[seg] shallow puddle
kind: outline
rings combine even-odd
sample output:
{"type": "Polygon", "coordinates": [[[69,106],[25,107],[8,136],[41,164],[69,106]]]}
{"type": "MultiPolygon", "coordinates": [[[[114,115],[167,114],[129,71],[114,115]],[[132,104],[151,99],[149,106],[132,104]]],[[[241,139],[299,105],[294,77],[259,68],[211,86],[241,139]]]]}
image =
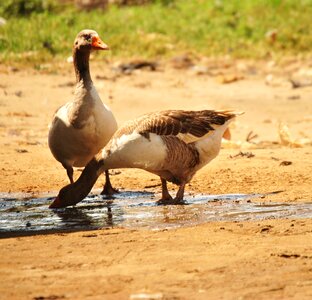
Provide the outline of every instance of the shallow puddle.
{"type": "Polygon", "coordinates": [[[266,195],[254,194],[202,195],[191,196],[187,194],[185,198],[187,205],[180,205],[158,206],[155,201],[161,196],[146,192],[123,191],[112,200],[99,195],[90,195],[84,201],[73,207],[49,210],[48,206],[52,201],[54,197],[32,198],[27,198],[22,194],[0,194],[0,237],[4,237],[40,233],[86,230],[116,226],[132,228],[143,227],[153,229],[157,229],[196,225],[202,223],[216,221],[234,221],[291,218],[312,218],[312,203],[260,203],[254,200],[266,195]]]}

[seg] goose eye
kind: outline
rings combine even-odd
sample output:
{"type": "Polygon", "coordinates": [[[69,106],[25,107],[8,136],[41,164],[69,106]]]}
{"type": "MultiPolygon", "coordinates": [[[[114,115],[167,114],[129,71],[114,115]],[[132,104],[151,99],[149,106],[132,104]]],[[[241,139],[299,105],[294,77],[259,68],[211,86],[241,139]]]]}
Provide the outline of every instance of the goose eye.
{"type": "Polygon", "coordinates": [[[84,38],[86,41],[90,43],[92,41],[92,37],[88,34],[89,35],[85,35],[84,38]]]}
{"type": "Polygon", "coordinates": [[[84,38],[88,41],[87,42],[91,43],[92,41],[92,36],[90,35],[88,35],[84,38]]]}

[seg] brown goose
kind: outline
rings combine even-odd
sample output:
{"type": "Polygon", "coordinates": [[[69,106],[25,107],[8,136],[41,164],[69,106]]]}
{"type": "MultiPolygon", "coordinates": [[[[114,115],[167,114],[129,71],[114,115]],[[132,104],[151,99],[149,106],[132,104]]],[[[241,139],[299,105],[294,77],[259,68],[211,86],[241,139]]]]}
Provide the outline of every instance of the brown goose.
{"type": "MultiPolygon", "coordinates": [[[[89,67],[89,59],[91,50],[108,50],[108,46],[101,40],[97,32],[90,30],[82,30],[76,37],[73,48],[73,59],[76,77],[76,86],[73,100],[60,107],[56,112],[50,126],[48,141],[50,149],[53,155],[63,166],[66,169],[70,182],[73,183],[73,167],[83,167],[106,145],[114,133],[117,129],[117,123],[111,111],[101,100],[92,82],[89,67]]],[[[106,177],[106,181],[103,193],[111,194],[115,191],[112,187],[109,178],[108,170],[105,170],[106,177]]]]}
{"type": "Polygon", "coordinates": [[[164,204],[179,204],[183,202],[185,184],[189,182],[197,171],[217,156],[220,150],[222,138],[229,124],[241,112],[208,110],[200,111],[191,111],[172,110],[148,114],[127,123],[116,132],[110,142],[96,157],[91,160],[82,173],[79,179],[74,183],[62,188],[50,208],[58,208],[76,204],[86,197],[99,176],[104,170],[118,168],[140,168],[160,176],[162,187],[162,197],[157,203],[164,204]],[[174,200],[170,195],[167,188],[167,181],[180,185],[174,200]]]}

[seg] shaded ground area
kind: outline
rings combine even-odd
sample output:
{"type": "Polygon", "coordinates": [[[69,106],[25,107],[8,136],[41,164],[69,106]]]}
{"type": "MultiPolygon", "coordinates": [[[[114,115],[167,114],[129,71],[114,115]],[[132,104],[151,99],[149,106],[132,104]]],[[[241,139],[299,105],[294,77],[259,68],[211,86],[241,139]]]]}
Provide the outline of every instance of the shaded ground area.
{"type": "MultiPolygon", "coordinates": [[[[0,292],[5,299],[140,299],[142,292],[146,299],[269,299],[308,299],[312,297],[312,223],[310,219],[293,220],[289,219],[248,222],[214,222],[186,228],[152,231],[148,230],[112,229],[73,233],[5,239],[1,239],[0,292]]],[[[153,72],[148,69],[136,70],[127,75],[112,71],[107,64],[91,62],[94,81],[103,101],[110,106],[120,123],[146,112],[167,109],[232,108],[245,111],[231,129],[233,141],[225,144],[218,158],[198,173],[186,189],[192,194],[266,193],[276,191],[284,191],[258,200],[264,203],[286,202],[298,203],[311,202],[312,183],[312,121],[311,88],[308,84],[312,73],[308,63],[294,61],[277,68],[273,63],[254,63],[245,61],[211,66],[208,62],[177,70],[177,63],[161,66],[153,72]],[[290,78],[305,86],[295,88],[290,78]]],[[[54,160],[47,146],[47,127],[55,110],[72,96],[74,81],[71,66],[59,65],[57,74],[40,73],[30,70],[14,70],[1,66],[0,101],[1,112],[0,127],[0,156],[0,192],[27,192],[35,196],[42,192],[56,192],[67,183],[66,173],[60,164],[54,160]]],[[[160,192],[159,178],[139,170],[122,170],[113,174],[111,183],[126,190],[160,192]]],[[[98,180],[96,187],[100,188],[104,181],[104,176],[98,180]]],[[[173,193],[177,188],[170,184],[170,189],[173,193]]],[[[74,174],[79,177],[79,170],[74,174]]]]}

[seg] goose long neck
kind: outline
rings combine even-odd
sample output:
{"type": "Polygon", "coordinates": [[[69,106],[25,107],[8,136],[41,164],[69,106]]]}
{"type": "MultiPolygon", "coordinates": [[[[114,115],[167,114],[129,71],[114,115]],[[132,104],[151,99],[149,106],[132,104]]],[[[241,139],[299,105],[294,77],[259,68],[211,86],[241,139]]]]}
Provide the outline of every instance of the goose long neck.
{"type": "Polygon", "coordinates": [[[102,173],[104,170],[103,160],[99,159],[93,158],[87,165],[80,176],[76,182],[70,185],[70,189],[73,197],[70,198],[69,202],[67,202],[65,206],[74,205],[78,203],[84,199],[89,193],[96,182],[98,178],[102,173]]]}
{"type": "Polygon", "coordinates": [[[87,165],[78,179],[76,183],[81,189],[81,191],[83,191],[88,194],[97,180],[101,173],[104,171],[103,160],[98,160],[100,159],[93,158],[87,165]]]}
{"type": "Polygon", "coordinates": [[[84,85],[89,86],[93,83],[91,78],[89,65],[90,51],[84,50],[84,51],[74,48],[73,51],[73,60],[75,71],[76,77],[76,81],[77,83],[82,82],[84,85]]]}

